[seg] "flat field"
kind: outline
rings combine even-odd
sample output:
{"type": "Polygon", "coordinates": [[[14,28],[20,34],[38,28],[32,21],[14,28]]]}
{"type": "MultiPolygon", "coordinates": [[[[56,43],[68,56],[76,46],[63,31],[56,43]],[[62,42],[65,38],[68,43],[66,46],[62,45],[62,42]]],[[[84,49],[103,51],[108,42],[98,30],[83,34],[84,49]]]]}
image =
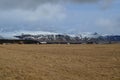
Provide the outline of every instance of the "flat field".
{"type": "Polygon", "coordinates": [[[76,45],[67,45],[63,44],[49,45],[45,44],[47,45],[19,45],[15,44],[11,45],[0,45],[0,80],[120,80],[120,44],[109,44],[103,45],[99,44],[97,45],[82,45],[84,44],[76,45]]]}

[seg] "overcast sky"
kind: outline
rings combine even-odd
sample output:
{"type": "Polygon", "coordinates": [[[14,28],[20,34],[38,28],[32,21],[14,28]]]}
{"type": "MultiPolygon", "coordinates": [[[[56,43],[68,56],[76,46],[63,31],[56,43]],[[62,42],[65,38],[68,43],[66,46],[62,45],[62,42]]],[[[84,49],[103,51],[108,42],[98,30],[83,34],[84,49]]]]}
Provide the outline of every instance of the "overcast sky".
{"type": "Polygon", "coordinates": [[[77,34],[75,33],[90,32],[95,32],[109,34],[120,34],[120,0],[0,0],[0,33],[26,31],[46,31],[62,33],[72,33],[77,34]]]}

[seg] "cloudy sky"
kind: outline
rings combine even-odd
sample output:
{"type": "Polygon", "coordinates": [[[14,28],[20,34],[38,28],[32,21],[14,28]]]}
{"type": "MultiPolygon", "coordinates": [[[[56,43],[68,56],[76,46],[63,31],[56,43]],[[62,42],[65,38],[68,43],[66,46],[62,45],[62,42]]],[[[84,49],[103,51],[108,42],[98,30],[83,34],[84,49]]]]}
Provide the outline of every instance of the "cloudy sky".
{"type": "Polygon", "coordinates": [[[0,0],[0,33],[12,32],[31,31],[45,31],[49,32],[68,33],[73,33],[75,34],[85,32],[96,32],[106,34],[120,34],[120,0],[0,0]]]}

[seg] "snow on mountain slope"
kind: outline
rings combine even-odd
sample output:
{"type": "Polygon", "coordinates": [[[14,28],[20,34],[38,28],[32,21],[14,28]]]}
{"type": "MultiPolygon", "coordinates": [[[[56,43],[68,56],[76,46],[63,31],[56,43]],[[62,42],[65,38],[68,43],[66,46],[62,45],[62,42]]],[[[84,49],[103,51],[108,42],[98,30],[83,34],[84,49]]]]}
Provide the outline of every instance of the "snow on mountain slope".
{"type": "Polygon", "coordinates": [[[87,37],[85,38],[97,38],[101,36],[104,36],[102,37],[107,36],[111,36],[113,35],[105,34],[99,34],[95,32],[96,33],[86,32],[85,32],[77,34],[69,34],[57,33],[53,32],[39,31],[16,31],[12,32],[0,32],[0,36],[1,34],[0,39],[3,39],[3,37],[6,39],[17,39],[13,36],[17,36],[23,34],[37,35],[60,35],[58,34],[63,35],[67,35],[71,37],[76,37],[83,38],[87,37]]]}
{"type": "Polygon", "coordinates": [[[40,34],[45,35],[50,35],[61,34],[59,33],[50,32],[40,31],[15,31],[13,32],[0,32],[1,35],[5,37],[3,38],[10,39],[17,39],[13,36],[15,36],[23,34],[38,35],[40,34]]]}

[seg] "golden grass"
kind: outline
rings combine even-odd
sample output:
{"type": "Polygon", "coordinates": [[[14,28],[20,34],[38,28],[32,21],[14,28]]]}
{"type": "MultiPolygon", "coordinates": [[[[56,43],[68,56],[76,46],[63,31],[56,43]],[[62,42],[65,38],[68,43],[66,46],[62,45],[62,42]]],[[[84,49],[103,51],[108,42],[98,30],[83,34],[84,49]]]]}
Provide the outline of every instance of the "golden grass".
{"type": "Polygon", "coordinates": [[[0,80],[120,80],[120,44],[102,45],[63,45],[57,44],[59,45],[0,45],[0,80]]]}

